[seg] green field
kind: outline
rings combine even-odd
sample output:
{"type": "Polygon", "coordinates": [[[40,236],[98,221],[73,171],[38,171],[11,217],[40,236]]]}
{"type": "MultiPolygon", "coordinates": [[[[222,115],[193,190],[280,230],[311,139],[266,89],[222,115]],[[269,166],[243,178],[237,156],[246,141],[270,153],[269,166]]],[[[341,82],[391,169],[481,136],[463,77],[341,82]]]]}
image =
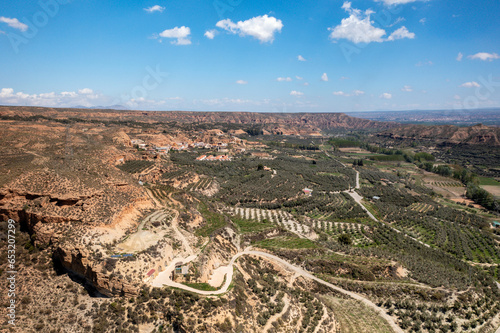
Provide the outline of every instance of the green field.
{"type": "Polygon", "coordinates": [[[202,215],[206,223],[200,228],[196,230],[196,235],[201,236],[208,237],[216,230],[223,227],[226,223],[223,215],[210,211],[207,206],[203,203],[201,203],[198,208],[199,211],[202,215]]]}
{"type": "Polygon", "coordinates": [[[271,222],[260,222],[252,220],[244,219],[237,217],[231,217],[232,221],[237,225],[240,232],[243,233],[259,232],[268,229],[275,227],[271,222]]]}
{"type": "Polygon", "coordinates": [[[478,177],[479,181],[479,185],[494,186],[500,186],[500,182],[492,178],[486,177],[478,177]]]}
{"type": "Polygon", "coordinates": [[[317,246],[315,243],[307,239],[303,239],[298,237],[279,237],[277,238],[267,239],[254,243],[255,246],[266,248],[278,248],[297,249],[316,248],[317,246]]]}

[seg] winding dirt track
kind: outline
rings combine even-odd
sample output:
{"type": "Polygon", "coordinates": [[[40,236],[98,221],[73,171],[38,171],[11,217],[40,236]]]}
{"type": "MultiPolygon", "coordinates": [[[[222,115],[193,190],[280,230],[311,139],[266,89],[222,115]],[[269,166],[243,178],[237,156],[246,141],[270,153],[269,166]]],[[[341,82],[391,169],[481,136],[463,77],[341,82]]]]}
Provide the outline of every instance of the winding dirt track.
{"type": "MultiPolygon", "coordinates": [[[[167,286],[174,287],[202,295],[219,295],[227,292],[232,280],[234,269],[233,269],[235,261],[240,257],[244,255],[253,255],[263,257],[280,264],[289,270],[299,275],[313,280],[328,287],[351,297],[352,298],[360,301],[372,309],[388,323],[395,332],[399,333],[403,333],[403,331],[396,323],[393,318],[386,314],[382,309],[366,298],[362,296],[334,285],[315,276],[301,268],[297,267],[274,255],[265,252],[250,250],[246,250],[233,256],[228,266],[231,267],[227,274],[225,282],[221,289],[214,291],[204,291],[189,287],[183,284],[177,283],[170,279],[171,272],[175,267],[175,261],[164,271],[159,274],[158,277],[153,280],[153,286],[158,287],[167,286]]],[[[195,256],[191,256],[182,261],[185,263],[195,258],[195,256]]]]}

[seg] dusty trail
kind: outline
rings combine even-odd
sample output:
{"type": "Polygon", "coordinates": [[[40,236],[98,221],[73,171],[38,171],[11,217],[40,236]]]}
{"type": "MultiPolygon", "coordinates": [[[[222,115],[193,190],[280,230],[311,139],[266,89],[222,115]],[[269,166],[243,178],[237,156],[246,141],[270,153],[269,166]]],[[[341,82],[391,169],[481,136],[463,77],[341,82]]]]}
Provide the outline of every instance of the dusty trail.
{"type": "MultiPolygon", "coordinates": [[[[175,267],[175,262],[172,262],[167,269],[159,274],[158,277],[153,280],[153,286],[158,287],[167,286],[174,287],[199,294],[204,295],[219,295],[227,292],[232,280],[234,270],[233,269],[236,260],[243,255],[252,255],[264,257],[280,264],[298,275],[311,279],[332,289],[342,293],[362,302],[366,305],[371,308],[383,318],[391,327],[396,333],[403,333],[403,331],[396,323],[393,318],[386,314],[382,309],[366,298],[357,294],[334,285],[321,279],[302,269],[293,265],[282,259],[274,255],[265,252],[250,250],[246,250],[233,256],[228,266],[232,268],[228,270],[225,282],[221,289],[214,291],[207,291],[199,290],[170,280],[171,272],[175,267]]],[[[194,255],[184,259],[184,263],[194,259],[194,255]]]]}

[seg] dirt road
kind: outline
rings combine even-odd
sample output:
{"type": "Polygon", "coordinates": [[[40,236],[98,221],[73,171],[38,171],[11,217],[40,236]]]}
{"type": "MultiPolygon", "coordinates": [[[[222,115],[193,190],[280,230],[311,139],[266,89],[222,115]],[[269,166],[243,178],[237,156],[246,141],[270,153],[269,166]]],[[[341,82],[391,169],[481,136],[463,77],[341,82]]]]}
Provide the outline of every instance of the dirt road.
{"type": "MultiPolygon", "coordinates": [[[[214,291],[207,291],[199,290],[170,280],[171,272],[175,267],[175,260],[168,266],[166,270],[160,273],[153,281],[153,286],[158,287],[167,286],[174,287],[199,294],[204,295],[219,295],[227,292],[232,280],[234,270],[233,267],[236,260],[243,255],[253,255],[263,257],[280,264],[292,272],[304,277],[311,279],[332,289],[342,293],[362,302],[366,305],[371,308],[383,318],[393,329],[396,333],[403,333],[403,331],[396,323],[393,318],[386,314],[382,309],[366,298],[362,296],[339,287],[320,279],[301,268],[297,267],[274,255],[265,252],[250,250],[248,249],[233,256],[228,266],[232,269],[228,270],[225,282],[221,289],[214,291]]],[[[197,256],[190,256],[182,261],[185,263],[192,260],[197,256]]]]}

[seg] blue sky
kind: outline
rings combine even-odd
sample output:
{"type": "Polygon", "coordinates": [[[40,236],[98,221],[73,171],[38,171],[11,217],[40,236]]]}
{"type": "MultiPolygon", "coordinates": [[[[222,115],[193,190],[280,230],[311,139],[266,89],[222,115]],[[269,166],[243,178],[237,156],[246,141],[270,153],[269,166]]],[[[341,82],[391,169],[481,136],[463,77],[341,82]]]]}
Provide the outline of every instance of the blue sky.
{"type": "Polygon", "coordinates": [[[217,0],[213,1],[129,1],[57,0],[21,1],[0,3],[0,105],[95,106],[122,105],[131,109],[164,110],[304,112],[338,112],[384,110],[439,109],[461,109],[500,107],[500,27],[498,23],[499,1],[392,0],[330,1],[217,0]]]}

